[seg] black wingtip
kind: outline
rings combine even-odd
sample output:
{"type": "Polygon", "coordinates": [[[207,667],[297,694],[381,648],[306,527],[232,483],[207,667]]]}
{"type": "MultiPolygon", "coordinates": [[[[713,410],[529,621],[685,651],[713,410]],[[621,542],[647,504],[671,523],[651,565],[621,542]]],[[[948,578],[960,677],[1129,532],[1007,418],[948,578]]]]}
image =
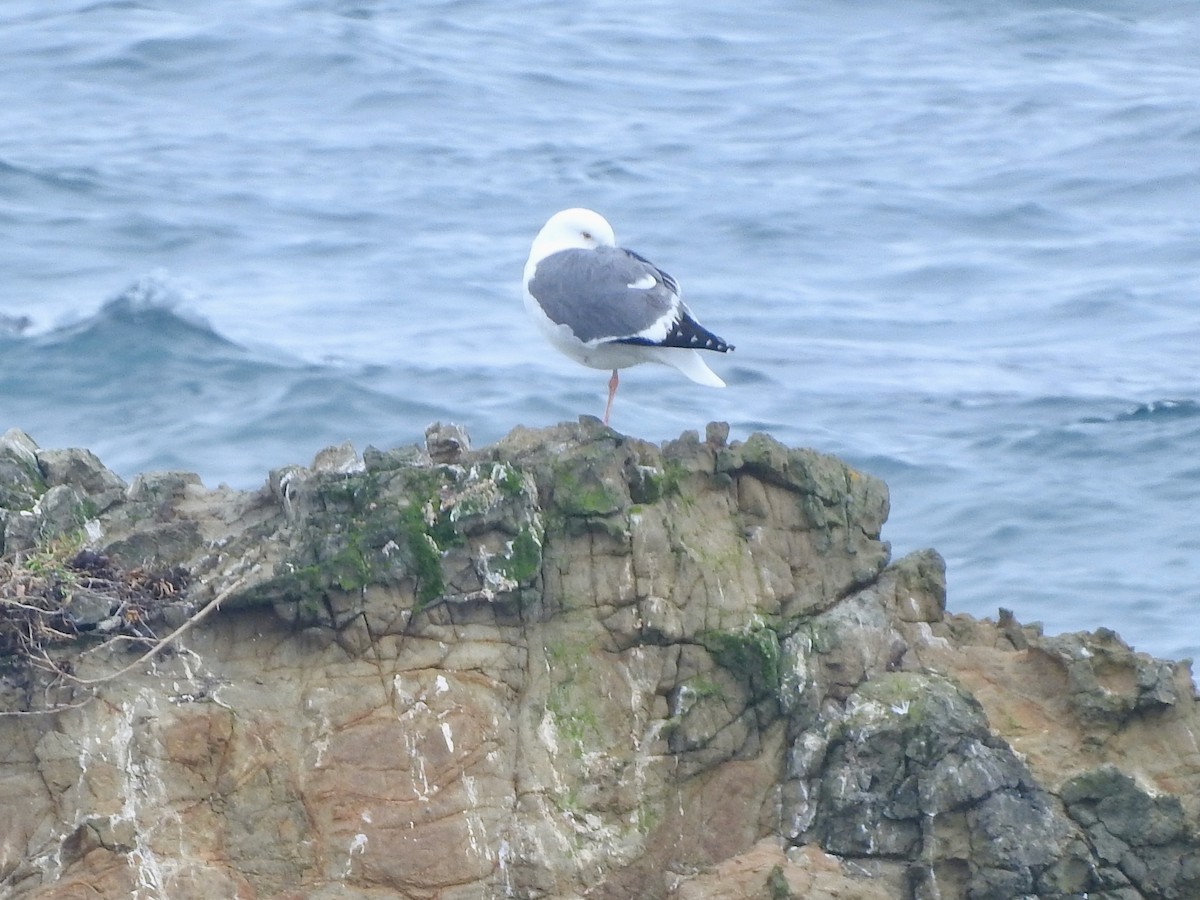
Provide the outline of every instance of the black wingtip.
{"type": "Polygon", "coordinates": [[[706,350],[723,353],[735,349],[732,345],[702,326],[688,315],[684,315],[673,326],[663,342],[664,346],[706,350]]]}
{"type": "Polygon", "coordinates": [[[687,349],[706,350],[723,353],[735,350],[734,346],[706,329],[688,315],[673,324],[667,335],[660,342],[641,337],[621,338],[613,343],[621,343],[687,349]]]}

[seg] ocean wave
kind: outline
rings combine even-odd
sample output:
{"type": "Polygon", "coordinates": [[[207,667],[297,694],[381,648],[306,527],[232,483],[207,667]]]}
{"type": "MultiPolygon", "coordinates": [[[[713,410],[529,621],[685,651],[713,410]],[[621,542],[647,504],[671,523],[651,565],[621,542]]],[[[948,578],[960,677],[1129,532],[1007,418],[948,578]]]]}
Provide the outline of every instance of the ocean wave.
{"type": "MultiPolygon", "coordinates": [[[[384,447],[419,434],[429,420],[454,418],[454,410],[442,401],[452,394],[452,386],[423,384],[411,371],[368,366],[325,365],[294,358],[271,346],[249,348],[229,339],[193,311],[190,291],[160,274],[140,278],[89,316],[41,334],[0,336],[0,431],[19,426],[43,446],[88,446],[125,477],[165,467],[195,470],[207,481],[227,481],[241,487],[254,487],[268,470],[285,462],[303,462],[322,447],[351,439],[360,448],[371,442],[384,447]]],[[[461,381],[462,370],[448,374],[442,381],[461,381]]]]}
{"type": "Polygon", "coordinates": [[[202,346],[230,351],[239,346],[217,332],[210,323],[192,309],[196,297],[187,287],[161,273],[152,273],[138,279],[106,302],[94,313],[31,337],[28,350],[35,354],[71,353],[96,362],[122,354],[126,363],[167,353],[193,351],[202,346]]]}
{"type": "Polygon", "coordinates": [[[100,173],[92,166],[35,166],[0,159],[0,189],[10,197],[27,198],[41,195],[41,191],[47,188],[65,195],[82,195],[95,192],[101,185],[100,173]]]}
{"type": "Polygon", "coordinates": [[[17,336],[27,331],[32,324],[32,319],[26,315],[13,315],[0,313],[0,337],[9,336],[17,336]]]}
{"type": "Polygon", "coordinates": [[[1099,424],[1129,422],[1145,422],[1150,421],[1159,422],[1200,417],[1200,402],[1188,399],[1164,399],[1140,403],[1115,415],[1104,417],[1090,417],[1080,420],[1085,424],[1099,424]]]}
{"type": "MultiPolygon", "coordinates": [[[[1132,403],[1112,398],[1092,398],[1068,396],[1048,396],[1028,398],[1002,397],[981,398],[975,405],[955,400],[949,405],[959,411],[961,432],[974,436],[967,442],[970,454],[982,454],[1011,462],[1017,460],[1045,465],[1052,461],[1073,466],[1083,463],[1105,466],[1124,466],[1128,460],[1159,458],[1160,471],[1176,470],[1181,459],[1178,447],[1200,440],[1200,403],[1190,399],[1161,399],[1132,403]]],[[[1079,474],[1068,469],[1068,478],[1079,474]]]]}
{"type": "Polygon", "coordinates": [[[1200,416],[1200,404],[1193,400],[1166,399],[1137,405],[1132,409],[1117,416],[1115,421],[1127,421],[1188,419],[1200,416]]]}

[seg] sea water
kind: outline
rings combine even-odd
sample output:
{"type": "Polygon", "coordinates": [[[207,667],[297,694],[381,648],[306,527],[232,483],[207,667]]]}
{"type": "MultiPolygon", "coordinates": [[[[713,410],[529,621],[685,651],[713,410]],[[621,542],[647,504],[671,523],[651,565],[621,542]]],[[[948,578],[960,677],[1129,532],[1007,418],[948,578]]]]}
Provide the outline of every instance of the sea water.
{"type": "Polygon", "coordinates": [[[724,419],[736,440],[763,429],[785,443],[837,454],[890,484],[893,510],[884,533],[898,554],[933,545],[948,559],[950,609],[992,616],[1001,605],[1054,631],[1113,627],[1138,648],[1172,658],[1200,653],[1200,7],[1194,2],[926,2],[596,3],[369,0],[198,0],[188,3],[5,0],[0,16],[0,429],[22,427],[43,447],[87,446],[126,478],[154,468],[197,471],[210,486],[258,487],[270,470],[342,441],[385,447],[416,442],[432,420],[461,422],[480,446],[520,424],[535,427],[602,411],[608,373],[578,367],[546,346],[522,310],[520,276],[532,236],[556,209],[585,204],[607,215],[620,239],[677,277],[696,316],[738,350],[710,360],[729,388],[704,389],[659,366],[624,373],[611,424],[622,432],[658,442],[724,419]]]}

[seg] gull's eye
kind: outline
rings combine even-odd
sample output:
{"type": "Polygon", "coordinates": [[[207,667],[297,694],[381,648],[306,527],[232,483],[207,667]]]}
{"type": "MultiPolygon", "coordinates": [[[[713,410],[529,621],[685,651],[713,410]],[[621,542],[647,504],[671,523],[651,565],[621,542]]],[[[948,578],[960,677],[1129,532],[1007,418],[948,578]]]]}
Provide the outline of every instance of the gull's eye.
{"type": "Polygon", "coordinates": [[[582,237],[587,240],[591,240],[594,236],[588,231],[582,231],[582,237]]]}

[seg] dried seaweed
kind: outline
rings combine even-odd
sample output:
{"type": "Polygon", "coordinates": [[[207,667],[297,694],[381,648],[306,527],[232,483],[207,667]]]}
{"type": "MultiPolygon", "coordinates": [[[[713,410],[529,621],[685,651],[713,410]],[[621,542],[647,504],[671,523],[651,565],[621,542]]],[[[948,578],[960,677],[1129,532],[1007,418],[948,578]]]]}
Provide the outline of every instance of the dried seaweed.
{"type": "Polygon", "coordinates": [[[125,568],[107,556],[79,546],[77,540],[61,538],[34,551],[0,559],[0,667],[10,683],[23,683],[32,688],[33,681],[74,680],[75,663],[80,653],[104,644],[123,645],[124,650],[143,651],[157,645],[165,607],[185,600],[190,574],[180,566],[156,572],[142,567],[125,568]]]}

